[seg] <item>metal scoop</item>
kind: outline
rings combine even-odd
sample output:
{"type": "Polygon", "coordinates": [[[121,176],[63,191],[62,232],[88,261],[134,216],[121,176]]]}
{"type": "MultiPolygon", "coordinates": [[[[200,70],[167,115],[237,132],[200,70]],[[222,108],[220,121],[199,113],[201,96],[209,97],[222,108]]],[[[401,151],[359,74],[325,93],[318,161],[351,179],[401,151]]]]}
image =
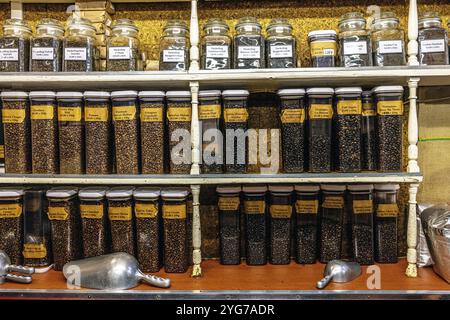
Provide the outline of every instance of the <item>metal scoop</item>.
{"type": "Polygon", "coordinates": [[[9,257],[4,251],[0,250],[0,284],[4,284],[7,280],[20,283],[25,283],[27,284],[32,282],[31,274],[33,274],[35,270],[31,267],[12,265],[9,257]],[[23,275],[12,274],[11,272],[22,274],[23,275]]]}
{"type": "Polygon", "coordinates": [[[138,262],[133,256],[123,252],[119,252],[80,260],[72,261],[64,265],[63,269],[63,273],[69,284],[86,288],[115,290],[128,289],[135,287],[142,281],[146,283],[157,287],[166,288],[170,287],[170,280],[151,275],[146,275],[139,270],[138,262]]]}
{"type": "Polygon", "coordinates": [[[333,260],[328,262],[325,268],[324,274],[324,278],[317,282],[317,288],[322,289],[328,285],[330,281],[341,283],[349,282],[353,280],[358,277],[361,273],[361,268],[359,264],[355,262],[347,262],[339,260],[333,260]]]}

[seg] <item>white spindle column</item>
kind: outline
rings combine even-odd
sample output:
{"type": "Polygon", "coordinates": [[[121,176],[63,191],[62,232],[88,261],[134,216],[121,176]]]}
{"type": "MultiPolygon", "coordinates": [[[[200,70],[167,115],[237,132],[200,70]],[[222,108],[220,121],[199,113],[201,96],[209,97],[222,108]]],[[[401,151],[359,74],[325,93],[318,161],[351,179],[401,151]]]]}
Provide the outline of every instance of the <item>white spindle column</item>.
{"type": "Polygon", "coordinates": [[[189,71],[195,71],[199,70],[199,28],[198,15],[197,8],[198,0],[191,0],[191,11],[190,34],[190,66],[189,71]]]}
{"type": "Polygon", "coordinates": [[[201,264],[202,259],[201,252],[201,233],[200,210],[200,203],[199,199],[200,193],[200,185],[191,185],[191,189],[193,200],[193,214],[192,231],[193,253],[193,264],[192,277],[199,277],[202,275],[201,264]]]}
{"type": "Polygon", "coordinates": [[[409,3],[408,31],[408,38],[409,40],[407,49],[408,53],[408,66],[418,66],[419,64],[417,56],[418,54],[418,41],[417,43],[418,35],[418,17],[417,0],[410,0],[409,3]]]}

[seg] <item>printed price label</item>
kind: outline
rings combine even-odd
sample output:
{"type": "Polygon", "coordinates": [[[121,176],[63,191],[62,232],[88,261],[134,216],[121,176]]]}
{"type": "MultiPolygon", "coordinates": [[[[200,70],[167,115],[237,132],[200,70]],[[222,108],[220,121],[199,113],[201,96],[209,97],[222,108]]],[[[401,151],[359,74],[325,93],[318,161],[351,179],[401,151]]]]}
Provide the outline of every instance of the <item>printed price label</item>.
{"type": "Polygon", "coordinates": [[[261,200],[263,201],[244,201],[245,213],[248,214],[264,214],[265,212],[265,201],[261,200]]]}
{"type": "Polygon", "coordinates": [[[0,61],[17,61],[19,60],[18,56],[19,54],[19,50],[17,49],[0,49],[0,61]]]}
{"type": "Polygon", "coordinates": [[[337,113],[340,115],[361,115],[362,111],[362,104],[361,100],[342,100],[337,102],[337,113]]]}
{"type": "Polygon", "coordinates": [[[86,219],[99,219],[103,218],[104,208],[103,204],[88,205],[84,204],[79,206],[81,207],[80,208],[81,218],[86,219]]]}
{"type": "Polygon", "coordinates": [[[135,212],[136,218],[140,219],[143,218],[156,218],[158,213],[158,206],[154,203],[136,203],[135,208],[135,212]]]}
{"type": "Polygon", "coordinates": [[[114,106],[113,109],[113,121],[126,121],[135,120],[136,118],[136,107],[134,106],[114,106]]]}
{"type": "Polygon", "coordinates": [[[403,48],[402,41],[400,40],[391,40],[387,41],[378,41],[379,53],[382,54],[397,53],[401,53],[403,52],[403,48]]]}
{"type": "Polygon", "coordinates": [[[54,48],[37,47],[33,47],[35,48],[32,48],[32,60],[53,60],[54,58],[54,48]]]}
{"type": "Polygon", "coordinates": [[[272,217],[273,218],[290,218],[292,214],[292,206],[290,205],[271,205],[269,210],[272,217]]]}
{"type": "Polygon", "coordinates": [[[399,100],[401,101],[378,101],[377,106],[377,113],[384,116],[389,115],[403,115],[404,110],[403,101],[399,100]]]}
{"type": "Polygon", "coordinates": [[[31,108],[31,119],[34,120],[53,120],[54,116],[54,107],[51,105],[32,105],[31,108]]]}
{"type": "Polygon", "coordinates": [[[284,123],[303,123],[305,119],[305,114],[304,109],[283,109],[281,115],[281,122],[284,123]]]}
{"type": "Polygon", "coordinates": [[[206,46],[206,57],[209,58],[228,58],[229,56],[229,46],[223,45],[210,45],[206,46]]]}
{"type": "Polygon", "coordinates": [[[420,41],[420,49],[421,53],[434,53],[445,52],[445,48],[446,44],[444,39],[437,39],[433,40],[424,40],[420,41]]]}
{"type": "Polygon", "coordinates": [[[61,121],[73,121],[80,122],[82,118],[82,112],[81,107],[58,107],[58,120],[61,121]]]}
{"type": "Polygon", "coordinates": [[[350,55],[363,54],[367,54],[368,52],[367,47],[367,43],[366,41],[362,41],[360,42],[344,42],[344,46],[343,47],[344,51],[344,55],[350,55]]]}
{"type": "Polygon", "coordinates": [[[166,219],[184,219],[186,218],[187,210],[186,205],[182,204],[178,205],[163,205],[163,218],[166,219]]]}
{"type": "Polygon", "coordinates": [[[200,105],[199,108],[199,119],[201,120],[214,119],[220,119],[221,113],[221,105],[217,104],[218,105],[200,105]]]}
{"type": "Polygon", "coordinates": [[[185,60],[185,51],[183,50],[163,50],[163,62],[184,62],[185,60]]]}
{"type": "Polygon", "coordinates": [[[260,59],[261,55],[261,51],[259,46],[238,46],[238,59],[260,59]]]}
{"type": "Polygon", "coordinates": [[[48,209],[48,216],[50,220],[67,220],[69,215],[69,212],[67,208],[65,207],[57,207],[49,206],[48,209]]]}
{"type": "Polygon", "coordinates": [[[356,214],[372,214],[373,212],[373,201],[371,200],[353,200],[353,213],[356,214]]]}
{"type": "Polygon", "coordinates": [[[240,123],[247,122],[248,117],[248,113],[247,109],[243,108],[227,108],[225,109],[224,110],[224,118],[225,122],[234,123],[240,123]]]}
{"type": "Polygon", "coordinates": [[[191,113],[192,111],[190,107],[171,107],[169,106],[167,113],[167,117],[169,121],[174,122],[187,122],[191,121],[191,113]]]}
{"type": "Polygon", "coordinates": [[[113,221],[130,221],[132,218],[132,210],[131,206],[118,207],[114,207],[110,206],[108,209],[109,219],[113,221]]]}
{"type": "Polygon", "coordinates": [[[273,58],[291,58],[293,55],[293,49],[291,45],[271,45],[270,48],[270,57],[273,58]]]}
{"type": "Polygon", "coordinates": [[[141,111],[140,118],[142,122],[162,122],[163,120],[163,108],[141,108],[141,111]]]}
{"type": "Polygon", "coordinates": [[[309,108],[309,118],[312,119],[331,119],[333,116],[333,108],[331,104],[328,105],[324,104],[311,104],[309,108]]]}
{"type": "Polygon", "coordinates": [[[342,209],[344,206],[344,199],[343,197],[339,197],[327,196],[324,201],[322,205],[324,208],[333,209],[342,209]]]}
{"type": "Polygon", "coordinates": [[[337,46],[336,42],[332,41],[315,41],[310,44],[311,46],[311,56],[313,57],[328,56],[333,56],[336,54],[337,50],[337,46]]]}
{"type": "Polygon", "coordinates": [[[47,252],[46,248],[44,244],[24,244],[23,256],[27,259],[42,259],[46,257],[47,256],[47,252]]]}
{"type": "Polygon", "coordinates": [[[380,217],[397,217],[399,213],[399,210],[397,204],[379,204],[377,208],[377,216],[380,217]]]}
{"type": "Polygon", "coordinates": [[[22,212],[22,205],[17,203],[13,203],[11,204],[0,204],[0,219],[11,218],[17,218],[21,216],[22,212]]]}
{"type": "Polygon", "coordinates": [[[238,197],[220,197],[219,199],[218,206],[220,211],[237,211],[239,208],[240,202],[240,198],[238,197]]]}
{"type": "Polygon", "coordinates": [[[130,47],[109,47],[108,54],[108,59],[113,60],[119,60],[126,59],[130,59],[131,55],[131,52],[130,47]]]}
{"type": "Polygon", "coordinates": [[[2,119],[3,123],[9,123],[18,124],[23,123],[25,118],[26,114],[24,109],[7,109],[3,108],[2,111],[2,119]]]}
{"type": "Polygon", "coordinates": [[[65,48],[64,57],[65,60],[70,61],[86,61],[87,57],[87,49],[85,48],[79,48],[74,47],[70,48],[65,48]]]}
{"type": "Polygon", "coordinates": [[[319,204],[318,200],[297,200],[296,203],[296,210],[297,214],[317,214],[318,212],[319,204]]]}
{"type": "Polygon", "coordinates": [[[86,107],[85,110],[85,120],[89,122],[106,122],[108,119],[108,108],[104,107],[98,108],[86,107]]]}

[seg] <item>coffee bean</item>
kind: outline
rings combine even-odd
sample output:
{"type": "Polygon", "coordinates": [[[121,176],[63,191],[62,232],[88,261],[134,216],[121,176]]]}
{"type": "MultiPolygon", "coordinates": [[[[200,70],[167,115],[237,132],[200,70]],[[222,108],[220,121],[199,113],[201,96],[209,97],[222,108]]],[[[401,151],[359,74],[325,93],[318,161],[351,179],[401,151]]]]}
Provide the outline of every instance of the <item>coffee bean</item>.
{"type": "MultiPolygon", "coordinates": [[[[327,135],[310,135],[309,152],[309,171],[317,173],[324,172],[331,172],[331,137],[327,135]]],[[[310,120],[310,126],[312,121],[313,122],[316,120],[310,120]]]]}
{"type": "MultiPolygon", "coordinates": [[[[0,250],[2,250],[8,255],[11,260],[11,263],[15,265],[21,265],[22,261],[22,254],[23,232],[23,215],[21,212],[20,216],[11,218],[0,218],[0,250]]],[[[0,200],[1,205],[9,206],[13,205],[14,206],[22,202],[21,200],[15,201],[4,200],[0,200]]]]}
{"type": "Polygon", "coordinates": [[[188,232],[186,219],[164,219],[164,268],[166,272],[175,273],[181,273],[186,272],[188,267],[187,238],[187,232],[188,232]]]}
{"type": "Polygon", "coordinates": [[[29,71],[29,64],[30,55],[29,57],[30,49],[30,41],[31,40],[12,36],[5,36],[0,38],[0,49],[18,49],[18,57],[16,61],[6,61],[4,60],[0,61],[0,72],[25,72],[29,71]]]}
{"type": "MultiPolygon", "coordinates": [[[[110,59],[108,55],[107,64],[107,71],[139,71],[139,53],[138,49],[134,47],[130,47],[129,49],[130,51],[130,55],[129,59],[110,59]]],[[[108,46],[108,48],[111,47],[115,47],[113,46],[108,46]]],[[[120,46],[118,47],[122,47],[124,46],[120,46]]]]}
{"type": "Polygon", "coordinates": [[[94,40],[89,38],[77,37],[77,39],[71,39],[67,38],[64,42],[64,50],[69,48],[82,48],[86,50],[86,60],[68,60],[64,59],[63,64],[63,71],[70,72],[87,72],[96,71],[95,65],[96,63],[96,52],[97,48],[95,46],[94,40]]]}
{"type": "Polygon", "coordinates": [[[43,60],[31,59],[30,67],[30,71],[37,72],[57,72],[62,70],[62,40],[57,38],[49,37],[36,37],[31,40],[30,46],[33,52],[33,48],[39,50],[38,48],[53,48],[53,59],[43,60]]]}
{"type": "Polygon", "coordinates": [[[353,247],[354,249],[354,257],[355,261],[359,263],[364,265],[368,265],[373,264],[374,260],[374,252],[373,233],[373,229],[372,225],[358,224],[352,226],[353,247]]]}
{"type": "Polygon", "coordinates": [[[246,214],[246,261],[248,265],[261,265],[266,264],[267,260],[266,237],[266,227],[265,214],[246,214]]]}
{"type": "Polygon", "coordinates": [[[402,163],[402,116],[392,115],[379,115],[377,120],[378,128],[377,133],[378,131],[379,154],[378,152],[379,160],[379,169],[382,171],[402,171],[403,168],[402,163]]]}
{"type": "MultiPolygon", "coordinates": [[[[317,226],[312,224],[304,224],[302,225],[297,225],[296,236],[296,259],[297,263],[304,264],[311,264],[316,262],[317,254],[317,226]]],[[[296,218],[299,219],[299,217],[296,218]]]]}
{"type": "MultiPolygon", "coordinates": [[[[185,130],[186,133],[190,133],[191,127],[191,121],[172,121],[168,120],[168,137],[170,140],[169,145],[170,151],[179,144],[179,140],[174,141],[173,142],[171,138],[173,133],[177,130],[185,130]]],[[[189,163],[175,163],[170,159],[170,173],[175,174],[189,174],[191,169],[191,165],[189,160],[189,163]]],[[[174,110],[178,108],[191,108],[192,106],[190,102],[178,102],[172,101],[168,103],[168,108],[173,108],[174,110]]],[[[183,154],[183,150],[180,150],[177,156],[181,157],[188,156],[183,154]]],[[[190,160],[190,150],[187,150],[189,158],[190,160]]],[[[187,136],[183,138],[188,138],[187,136]]]]}
{"type": "MultiPolygon", "coordinates": [[[[141,119],[140,129],[141,137],[142,172],[144,174],[164,174],[165,146],[165,121],[150,122],[146,122],[141,119]]],[[[164,104],[162,103],[142,101],[140,105],[141,110],[156,108],[162,108],[164,111],[164,104]]]]}
{"type": "Polygon", "coordinates": [[[398,259],[397,225],[396,218],[380,218],[376,217],[375,230],[376,239],[375,250],[375,260],[379,263],[397,263],[398,259]]]}
{"type": "MultiPolygon", "coordinates": [[[[133,218],[129,220],[110,220],[110,224],[112,245],[112,252],[124,252],[134,256],[135,254],[135,238],[133,218]]],[[[128,207],[132,209],[132,200],[109,200],[108,202],[109,208],[128,207]]]]}
{"type": "Polygon", "coordinates": [[[83,248],[84,258],[93,257],[103,255],[109,253],[110,240],[109,231],[109,223],[107,215],[107,207],[105,201],[87,201],[81,200],[79,205],[90,205],[103,206],[103,213],[102,217],[98,218],[82,218],[82,229],[83,248]]]}
{"type": "Polygon", "coordinates": [[[341,172],[357,172],[361,171],[361,115],[342,115],[338,114],[336,117],[337,147],[338,151],[337,158],[337,164],[338,162],[337,170],[341,172]]]}

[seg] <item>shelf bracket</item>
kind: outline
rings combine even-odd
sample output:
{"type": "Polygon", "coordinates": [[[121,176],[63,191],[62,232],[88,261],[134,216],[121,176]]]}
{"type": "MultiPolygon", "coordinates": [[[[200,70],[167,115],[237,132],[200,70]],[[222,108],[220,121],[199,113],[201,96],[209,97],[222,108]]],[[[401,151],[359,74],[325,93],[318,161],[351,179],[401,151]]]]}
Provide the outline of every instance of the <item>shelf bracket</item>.
{"type": "Polygon", "coordinates": [[[11,19],[23,19],[23,5],[21,1],[11,1],[10,5],[11,9],[11,19]]]}
{"type": "Polygon", "coordinates": [[[200,203],[199,199],[200,193],[200,185],[191,185],[191,189],[193,200],[193,210],[192,233],[193,255],[193,262],[192,277],[202,277],[201,263],[202,259],[201,250],[201,232],[200,209],[200,203]]]}
{"type": "Polygon", "coordinates": [[[410,0],[409,3],[408,29],[408,46],[407,50],[408,54],[408,66],[419,66],[419,62],[417,57],[418,55],[418,17],[417,0],[410,0]]]}
{"type": "Polygon", "coordinates": [[[189,71],[199,71],[199,29],[198,14],[197,10],[198,0],[191,0],[191,9],[190,32],[190,64],[189,71]]]}

